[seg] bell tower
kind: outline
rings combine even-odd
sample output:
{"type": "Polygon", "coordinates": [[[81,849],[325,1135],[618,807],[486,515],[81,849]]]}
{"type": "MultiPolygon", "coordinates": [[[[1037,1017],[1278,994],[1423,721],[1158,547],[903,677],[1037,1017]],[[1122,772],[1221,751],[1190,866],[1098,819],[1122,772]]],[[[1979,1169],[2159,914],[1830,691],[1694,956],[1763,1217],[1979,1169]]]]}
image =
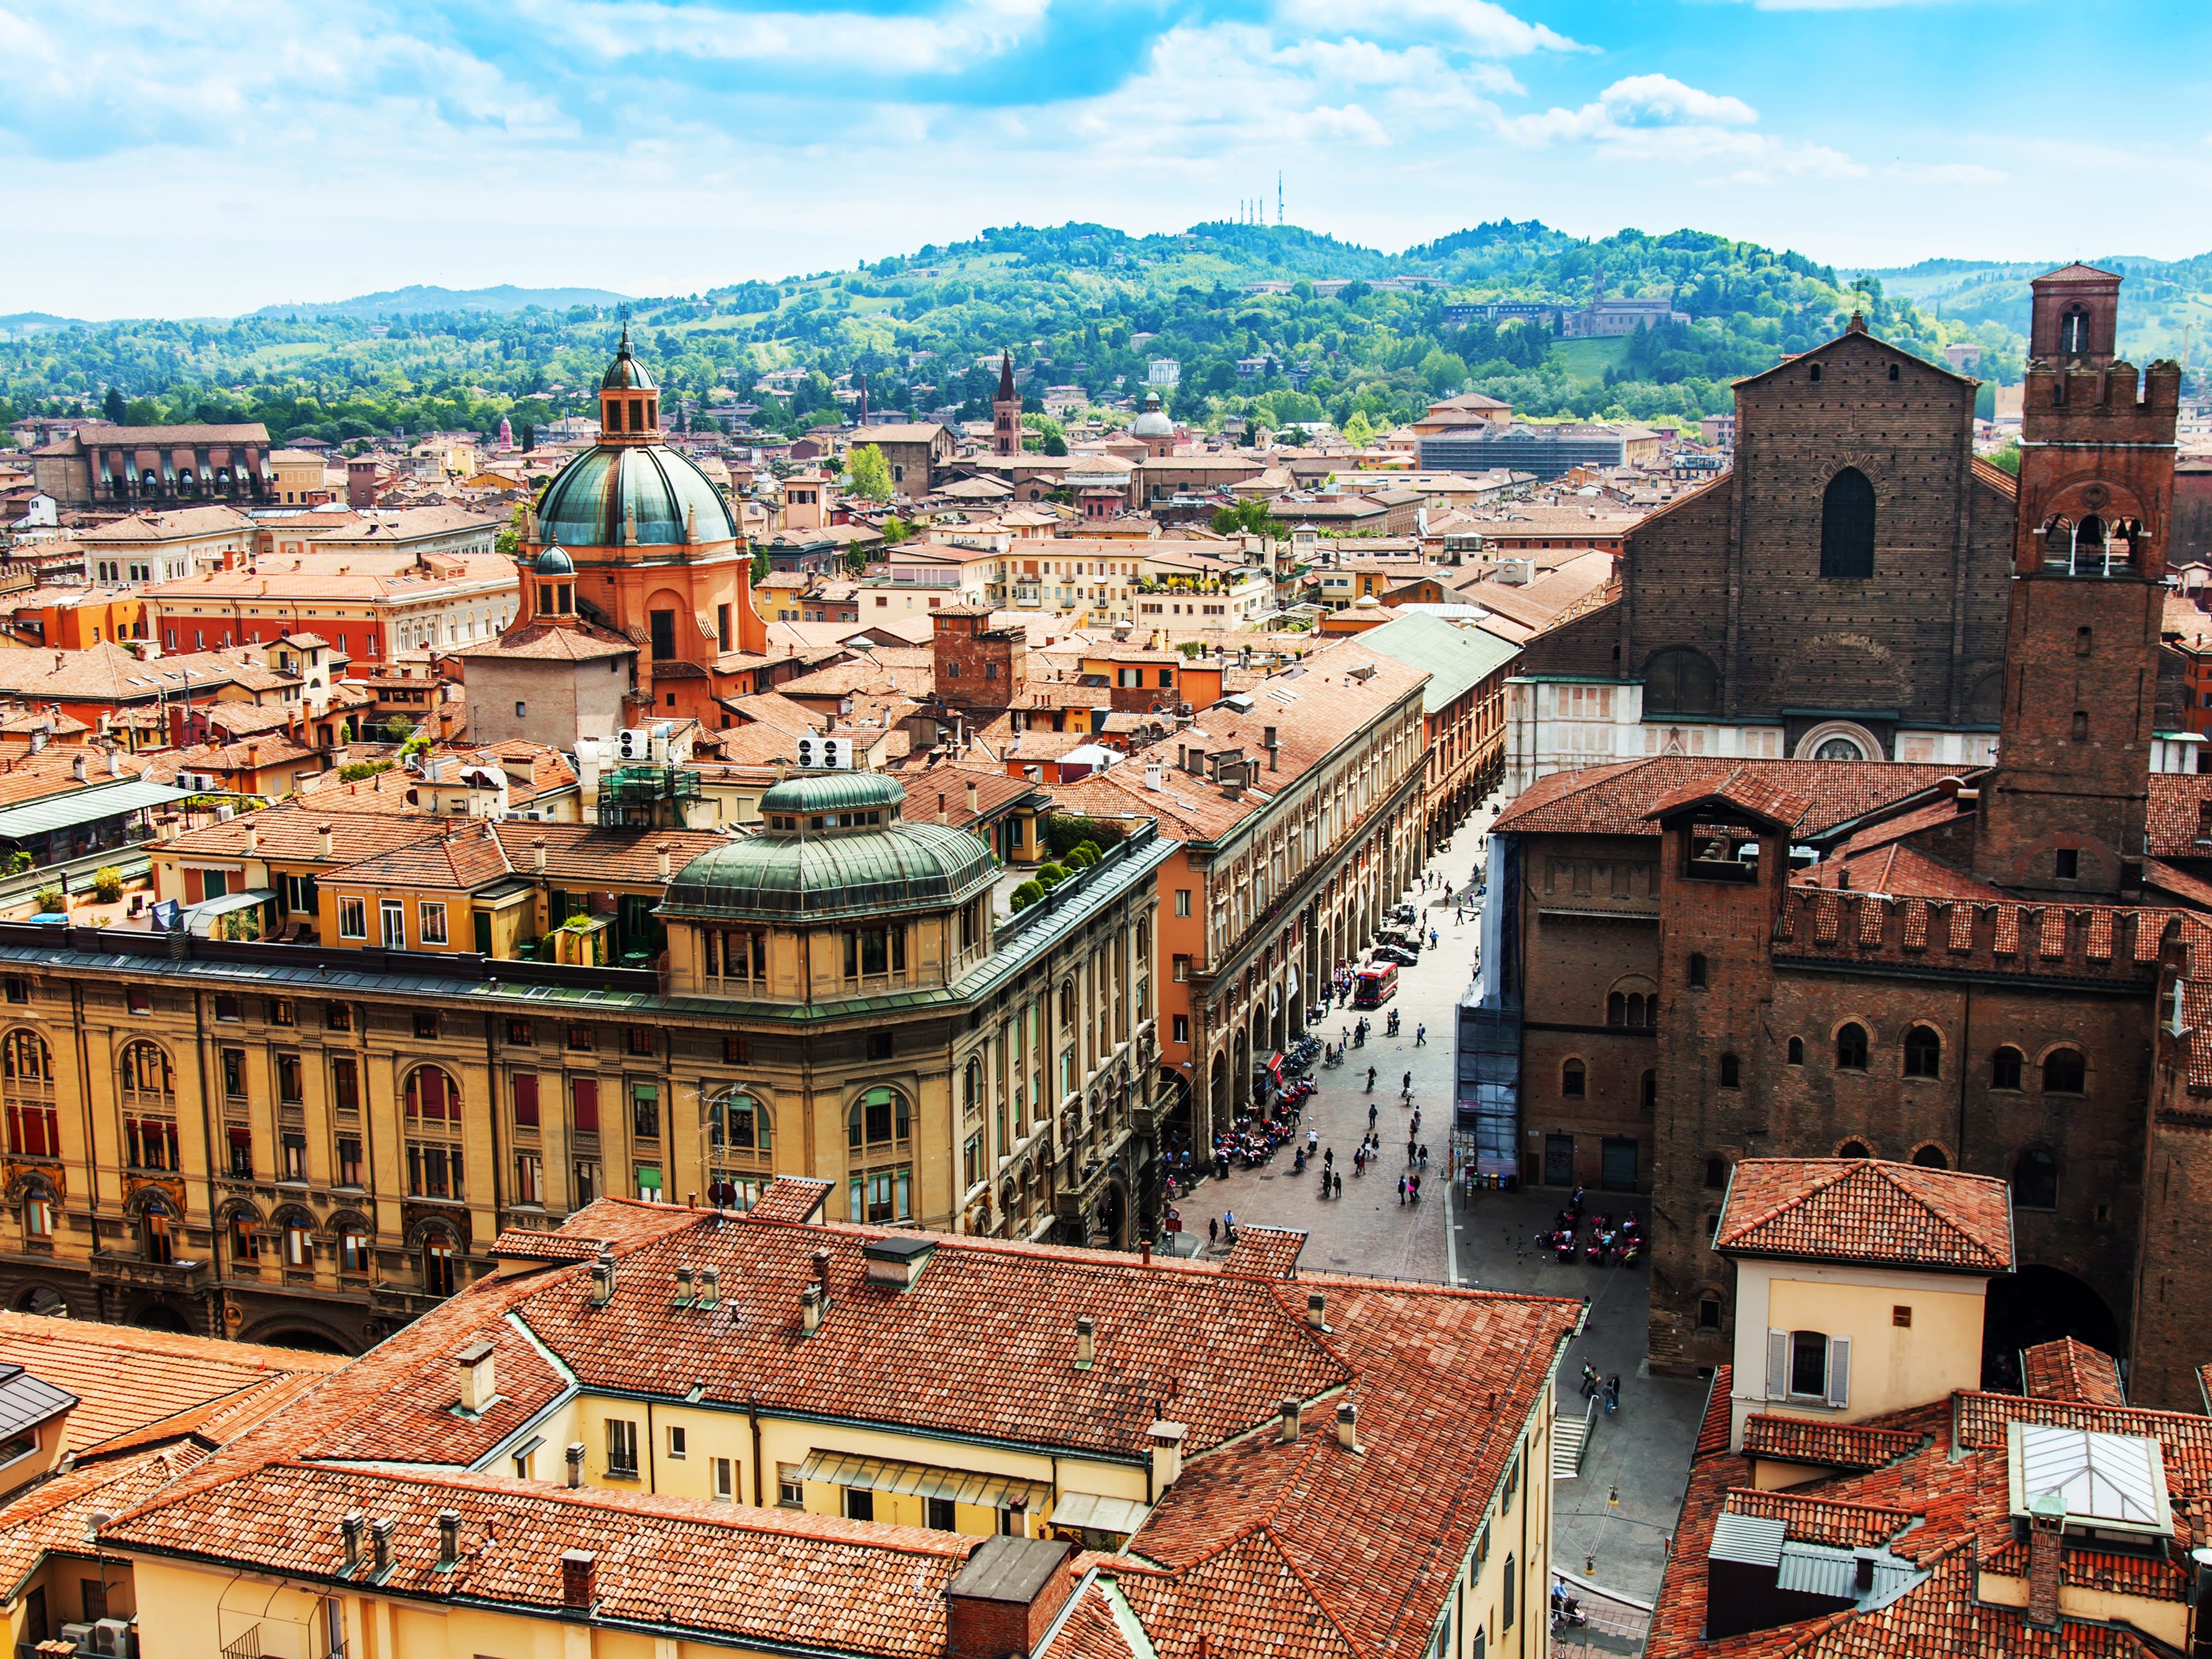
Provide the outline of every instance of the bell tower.
{"type": "Polygon", "coordinates": [[[2154,362],[2142,375],[2115,354],[2119,276],[2077,264],[2035,279],[2024,402],[2002,714],[1996,767],[1984,787],[1975,855],[1976,873],[2007,888],[2044,896],[2115,896],[2138,884],[2154,731],[2180,372],[2172,361],[2154,362]]]}
{"type": "Polygon", "coordinates": [[[657,382],[633,356],[625,320],[615,361],[605,374],[600,393],[601,443],[632,446],[658,444],[662,441],[659,420],[657,382]]]}
{"type": "Polygon", "coordinates": [[[1018,456],[1022,453],[1021,434],[1021,398],[1012,371],[1010,353],[1003,353],[998,391],[993,403],[994,452],[1000,457],[1018,456]]]}

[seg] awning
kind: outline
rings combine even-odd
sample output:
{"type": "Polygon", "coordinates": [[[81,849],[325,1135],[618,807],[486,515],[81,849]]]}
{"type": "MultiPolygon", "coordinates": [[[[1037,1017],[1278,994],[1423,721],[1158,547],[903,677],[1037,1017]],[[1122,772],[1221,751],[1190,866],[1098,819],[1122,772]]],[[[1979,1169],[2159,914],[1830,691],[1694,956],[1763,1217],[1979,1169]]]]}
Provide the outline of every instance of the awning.
{"type": "Polygon", "coordinates": [[[191,792],[143,779],[73,790],[0,811],[0,839],[16,840],[98,822],[186,798],[191,792]]]}
{"type": "Polygon", "coordinates": [[[812,1451],[800,1468],[800,1479],[894,1493],[916,1494],[989,1508],[1004,1509],[1018,1503],[1036,1509],[1050,1494],[1050,1484],[830,1451],[812,1451]]]}
{"type": "Polygon", "coordinates": [[[1133,1500],[1063,1491],[1053,1509],[1049,1522],[1052,1526],[1078,1528],[1125,1535],[1136,1532],[1148,1514],[1147,1506],[1133,1500]]]}

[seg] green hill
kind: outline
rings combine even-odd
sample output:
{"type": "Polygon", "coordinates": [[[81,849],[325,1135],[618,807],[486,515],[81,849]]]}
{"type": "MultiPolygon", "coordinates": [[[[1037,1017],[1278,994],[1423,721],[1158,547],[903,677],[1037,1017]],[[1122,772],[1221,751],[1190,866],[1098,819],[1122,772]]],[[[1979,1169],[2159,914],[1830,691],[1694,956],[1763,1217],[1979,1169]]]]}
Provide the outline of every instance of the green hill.
{"type": "MultiPolygon", "coordinates": [[[[2083,261],[2126,276],[2118,345],[2123,355],[2138,364],[2168,356],[2195,368],[2203,362],[2208,333],[2212,331],[2212,252],[2181,261],[2161,261],[2137,256],[2106,256],[2083,261]]],[[[1887,292],[1930,312],[1972,327],[1988,322],[2022,337],[2028,325],[2031,278],[2069,260],[2055,259],[2027,263],[1977,262],[1961,259],[1929,259],[1911,266],[1859,273],[1879,280],[1887,292]]]]}
{"type": "MultiPolygon", "coordinates": [[[[1483,390],[1534,416],[1689,419],[1729,407],[1729,382],[1830,336],[1857,307],[1883,337],[1933,359],[1952,340],[1980,343],[1985,378],[2018,379],[2026,267],[1947,264],[1850,279],[1802,255],[1692,230],[1580,240],[1539,223],[1498,221],[1390,254],[1294,227],[1215,223],[1141,238],[1096,224],[1006,228],[837,271],[628,302],[635,340],[665,388],[675,419],[748,401],[760,425],[793,431],[824,418],[842,377],[865,378],[872,411],[987,413],[997,351],[1012,347],[1028,394],[1074,384],[1103,401],[1139,392],[1155,357],[1182,365],[1170,410],[1194,422],[1240,415],[1387,429],[1449,392],[1483,390]],[[1468,307],[1501,301],[1577,309],[1603,295],[1666,297],[1689,319],[1621,339],[1561,339],[1552,325],[1472,317],[1468,307]],[[805,375],[788,393],[759,388],[763,373],[796,368],[805,375]]],[[[585,409],[620,326],[617,297],[597,290],[420,289],[217,320],[125,320],[0,337],[0,414],[73,410],[118,389],[129,419],[263,419],[277,435],[352,440],[401,428],[487,428],[506,414],[521,426],[585,409]]],[[[2212,256],[2144,275],[2163,327],[2212,294],[2212,256]]]]}

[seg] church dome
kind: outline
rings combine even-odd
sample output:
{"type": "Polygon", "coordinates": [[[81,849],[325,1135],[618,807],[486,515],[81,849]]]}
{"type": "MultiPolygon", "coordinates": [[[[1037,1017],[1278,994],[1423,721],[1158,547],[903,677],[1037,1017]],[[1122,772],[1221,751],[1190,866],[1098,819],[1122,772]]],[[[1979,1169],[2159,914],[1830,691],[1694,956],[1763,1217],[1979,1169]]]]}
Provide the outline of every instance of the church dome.
{"type": "Polygon", "coordinates": [[[538,554],[532,565],[533,574],[542,576],[556,576],[573,575],[574,568],[573,561],[565,550],[557,545],[549,544],[538,554]]]}
{"type": "Polygon", "coordinates": [[[633,356],[625,322],[615,359],[603,375],[601,390],[658,390],[657,382],[633,356]]]}
{"type": "Polygon", "coordinates": [[[878,773],[833,771],[803,775],[775,785],[761,798],[762,830],[751,836],[702,854],[674,876],[659,914],[672,919],[791,925],[851,917],[949,909],[989,885],[995,868],[988,848],[971,833],[939,823],[904,823],[898,816],[906,791],[896,780],[878,773]]]}
{"type": "Polygon", "coordinates": [[[585,547],[623,545],[626,525],[631,544],[677,544],[734,540],[738,532],[726,505],[704,474],[690,459],[659,444],[600,445],[571,460],[549,487],[538,509],[540,534],[545,540],[585,547]]]}
{"type": "Polygon", "coordinates": [[[1156,390],[1146,394],[1143,412],[1133,422],[1130,430],[1133,436],[1139,438],[1172,437],[1175,430],[1173,421],[1163,412],[1160,396],[1156,390]]]}

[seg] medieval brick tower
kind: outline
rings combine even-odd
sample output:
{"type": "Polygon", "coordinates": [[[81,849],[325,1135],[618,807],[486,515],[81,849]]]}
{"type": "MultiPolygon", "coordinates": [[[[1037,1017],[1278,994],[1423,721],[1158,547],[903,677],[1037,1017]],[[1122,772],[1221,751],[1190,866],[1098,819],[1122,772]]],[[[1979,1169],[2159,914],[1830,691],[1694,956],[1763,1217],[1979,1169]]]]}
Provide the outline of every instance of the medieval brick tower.
{"type": "Polygon", "coordinates": [[[993,404],[994,453],[1002,457],[1018,456],[1022,452],[1021,432],[1021,398],[1012,371],[1010,353],[1003,353],[999,386],[993,404]]]}
{"type": "Polygon", "coordinates": [[[1976,874],[2027,895],[2112,896],[2134,890],[2140,879],[2173,475],[2179,368],[2154,362],[2142,377],[2114,354],[2120,276],[2076,264],[2036,279],[2026,386],[2002,724],[1996,769],[1984,784],[1974,860],[1976,874]]]}

